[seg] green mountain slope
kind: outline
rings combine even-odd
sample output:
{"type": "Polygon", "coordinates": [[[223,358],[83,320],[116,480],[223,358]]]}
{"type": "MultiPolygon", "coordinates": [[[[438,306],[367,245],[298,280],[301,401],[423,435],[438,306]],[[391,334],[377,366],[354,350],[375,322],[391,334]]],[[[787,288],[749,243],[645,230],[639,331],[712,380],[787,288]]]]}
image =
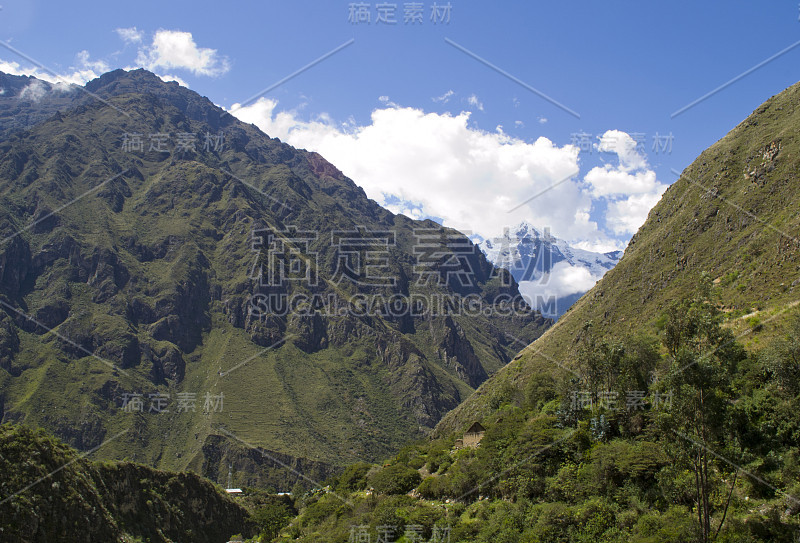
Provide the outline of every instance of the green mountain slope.
{"type": "Polygon", "coordinates": [[[231,470],[233,484],[292,486],[299,471],[322,477],[335,466],[361,459],[374,461],[429,431],[439,419],[513,356],[515,337],[531,342],[552,323],[519,303],[516,285],[507,273],[495,270],[469,240],[457,232],[390,213],[366,197],[363,191],[317,154],[295,149],[241,122],[197,94],[146,72],[117,70],[86,84],[93,97],[82,94],[71,103],[42,99],[43,114],[28,114],[37,106],[10,95],[1,99],[5,118],[27,112],[18,129],[3,133],[0,145],[0,413],[3,420],[44,427],[81,451],[100,445],[107,436],[130,430],[98,451],[100,457],[131,460],[168,469],[191,469],[221,480],[231,470]],[[423,311],[442,299],[475,301],[478,311],[423,311]],[[287,311],[280,304],[288,300],[303,302],[287,311]],[[402,305],[410,299],[419,312],[402,305]]]}
{"type": "Polygon", "coordinates": [[[704,272],[713,280],[719,305],[726,314],[727,324],[748,347],[757,349],[768,339],[786,330],[787,314],[800,300],[800,122],[800,85],[795,85],[768,100],[727,135],[701,154],[670,186],[631,241],[621,261],[567,312],[557,323],[440,423],[440,434],[464,427],[491,412],[491,397],[513,389],[523,390],[531,376],[544,372],[565,375],[575,364],[583,324],[592,321],[596,335],[621,336],[658,331],[659,320],[674,302],[694,297],[704,272]]]}

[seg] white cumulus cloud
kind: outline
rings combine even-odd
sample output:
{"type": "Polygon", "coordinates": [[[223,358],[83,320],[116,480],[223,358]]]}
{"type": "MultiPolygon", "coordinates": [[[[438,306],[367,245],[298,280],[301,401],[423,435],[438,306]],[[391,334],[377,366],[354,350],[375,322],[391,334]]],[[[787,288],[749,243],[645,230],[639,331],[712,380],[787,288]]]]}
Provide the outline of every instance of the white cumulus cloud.
{"type": "Polygon", "coordinates": [[[554,264],[549,273],[545,274],[533,281],[519,281],[520,293],[534,303],[538,300],[546,300],[552,296],[559,298],[590,290],[603,275],[593,275],[589,269],[585,267],[572,265],[564,261],[554,264]]]}
{"type": "Polygon", "coordinates": [[[592,187],[593,196],[629,195],[633,194],[652,193],[656,191],[660,184],[657,180],[655,172],[651,170],[643,170],[631,173],[619,167],[606,164],[605,166],[592,168],[584,178],[592,187]]]}
{"type": "Polygon", "coordinates": [[[448,114],[426,113],[418,108],[398,107],[375,109],[367,126],[338,125],[327,119],[306,121],[299,119],[296,111],[279,111],[275,100],[263,98],[248,107],[234,105],[230,111],[243,121],[255,124],[270,136],[278,137],[292,145],[319,152],[365,189],[369,196],[392,210],[413,216],[440,217],[445,225],[488,238],[496,235],[509,225],[526,220],[549,226],[560,238],[595,240],[604,238],[596,223],[590,220],[591,196],[579,182],[578,148],[571,145],[561,147],[544,137],[528,143],[499,131],[488,132],[469,127],[470,113],[448,114]]]}
{"type": "Polygon", "coordinates": [[[648,194],[633,195],[621,200],[609,203],[606,215],[606,225],[617,235],[633,235],[645,221],[649,212],[658,201],[668,186],[659,184],[659,188],[653,192],[648,194]]]}
{"type": "Polygon", "coordinates": [[[93,73],[99,73],[101,74],[109,71],[109,64],[102,60],[91,60],[89,52],[86,50],[82,50],[77,53],[76,58],[81,68],[85,70],[89,70],[93,73]]]}
{"type": "Polygon", "coordinates": [[[34,79],[26,86],[21,90],[18,96],[19,100],[29,100],[33,102],[37,102],[49,91],[48,85],[40,80],[34,79]]]}
{"type": "Polygon", "coordinates": [[[71,68],[64,73],[58,74],[52,72],[35,66],[22,66],[17,62],[0,59],[0,72],[4,72],[11,75],[28,75],[53,84],[55,89],[62,91],[66,91],[70,85],[82,85],[100,75],[89,66],[84,65],[80,63],[81,59],[78,55],[79,66],[71,68]]]}
{"type": "Polygon", "coordinates": [[[617,130],[609,130],[599,137],[599,141],[594,147],[601,152],[609,152],[614,153],[618,156],[620,163],[619,167],[625,171],[635,170],[645,168],[647,164],[645,157],[641,154],[637,148],[637,142],[627,133],[617,130]]]}
{"type": "Polygon", "coordinates": [[[189,86],[183,79],[176,75],[172,74],[156,74],[161,80],[165,82],[169,82],[174,81],[178,83],[182,86],[189,88],[189,86]]]}
{"type": "MultiPolygon", "coordinates": [[[[83,85],[88,81],[97,77],[109,68],[107,63],[101,60],[91,60],[88,51],[83,50],[76,54],[76,64],[62,73],[56,73],[50,70],[37,66],[23,66],[14,61],[7,61],[0,59],[0,71],[11,75],[24,76],[32,76],[53,85],[50,89],[44,88],[45,92],[52,90],[63,92],[69,91],[70,85],[83,85]]],[[[34,92],[41,92],[40,88],[34,92]]]]}
{"type": "Polygon", "coordinates": [[[596,198],[603,197],[607,200],[606,226],[614,235],[627,236],[634,234],[646,219],[650,209],[657,203],[668,186],[658,181],[656,174],[649,166],[645,156],[638,150],[636,141],[627,133],[617,130],[609,130],[602,135],[595,147],[598,151],[614,153],[617,157],[617,165],[607,164],[593,168],[583,177],[591,188],[592,196],[596,198]]]}
{"type": "Polygon", "coordinates": [[[137,64],[149,70],[154,71],[164,69],[187,69],[196,75],[217,76],[226,73],[231,68],[227,57],[220,55],[216,49],[198,47],[191,33],[177,30],[169,30],[161,29],[155,33],[151,44],[140,49],[136,60],[137,64]]]}

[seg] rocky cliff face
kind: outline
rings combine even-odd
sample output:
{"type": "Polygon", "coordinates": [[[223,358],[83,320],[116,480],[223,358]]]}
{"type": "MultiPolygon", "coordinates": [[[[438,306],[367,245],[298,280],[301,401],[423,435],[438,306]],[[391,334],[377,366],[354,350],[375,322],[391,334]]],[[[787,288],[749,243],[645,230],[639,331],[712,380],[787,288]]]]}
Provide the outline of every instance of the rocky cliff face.
{"type": "Polygon", "coordinates": [[[302,485],[307,482],[298,479],[298,472],[311,480],[323,481],[335,473],[336,469],[335,465],[292,456],[275,451],[258,448],[249,448],[240,443],[232,443],[224,436],[215,435],[207,437],[202,447],[202,462],[201,473],[206,478],[227,483],[228,474],[231,473],[231,484],[236,488],[248,487],[259,488],[272,488],[279,492],[290,492],[299,481],[302,485]]]}

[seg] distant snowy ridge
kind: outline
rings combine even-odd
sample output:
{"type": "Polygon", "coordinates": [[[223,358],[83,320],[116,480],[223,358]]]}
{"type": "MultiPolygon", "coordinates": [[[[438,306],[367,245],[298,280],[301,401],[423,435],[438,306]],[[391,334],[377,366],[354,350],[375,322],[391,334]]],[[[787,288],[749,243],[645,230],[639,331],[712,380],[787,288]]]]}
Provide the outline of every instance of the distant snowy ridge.
{"type": "Polygon", "coordinates": [[[572,247],[566,241],[553,237],[546,228],[541,232],[525,221],[496,238],[485,240],[478,245],[489,260],[498,266],[509,270],[520,285],[520,291],[530,304],[547,316],[559,317],[583,294],[587,291],[609,270],[614,267],[622,256],[623,250],[600,253],[572,247]]]}

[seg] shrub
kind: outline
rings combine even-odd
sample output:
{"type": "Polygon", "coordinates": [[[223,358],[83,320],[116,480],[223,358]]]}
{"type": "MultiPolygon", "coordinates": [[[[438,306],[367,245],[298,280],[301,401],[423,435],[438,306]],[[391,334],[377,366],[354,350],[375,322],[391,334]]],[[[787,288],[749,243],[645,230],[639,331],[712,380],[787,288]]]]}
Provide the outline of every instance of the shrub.
{"type": "Polygon", "coordinates": [[[346,506],[339,499],[332,495],[325,495],[317,501],[309,505],[303,513],[303,524],[306,526],[313,526],[319,524],[334,515],[337,517],[344,512],[346,506]]]}
{"type": "Polygon", "coordinates": [[[347,467],[337,478],[337,487],[342,490],[347,491],[356,491],[365,489],[367,482],[367,474],[373,466],[366,463],[357,463],[347,467]]]}
{"type": "Polygon", "coordinates": [[[543,543],[558,543],[570,540],[570,532],[575,523],[570,507],[563,503],[556,502],[536,505],[532,507],[526,519],[526,525],[530,527],[524,532],[523,541],[535,541],[543,543]]]}
{"type": "Polygon", "coordinates": [[[422,504],[416,504],[412,510],[408,514],[406,520],[407,524],[423,526],[423,535],[425,539],[429,539],[432,533],[433,526],[444,517],[444,512],[443,508],[422,504]]]}
{"type": "Polygon", "coordinates": [[[448,488],[446,477],[429,476],[424,479],[418,487],[418,491],[423,498],[430,499],[438,499],[442,498],[448,494],[447,490],[448,488]]]}
{"type": "Polygon", "coordinates": [[[437,453],[432,455],[428,463],[428,471],[432,473],[445,473],[452,464],[452,459],[448,451],[440,451],[437,453]]]}
{"type": "Polygon", "coordinates": [[[405,494],[417,486],[421,482],[421,477],[417,471],[407,466],[400,464],[395,464],[384,468],[369,477],[369,483],[377,492],[385,494],[405,494]]]}
{"type": "Polygon", "coordinates": [[[525,390],[525,408],[536,411],[540,411],[544,405],[556,399],[558,395],[557,393],[555,380],[552,376],[547,374],[539,373],[532,375],[525,390]]]}
{"type": "Polygon", "coordinates": [[[414,500],[406,496],[392,496],[381,499],[371,516],[372,523],[373,527],[390,528],[396,539],[396,536],[403,533],[406,521],[403,515],[405,509],[414,504],[414,500]]]}
{"type": "Polygon", "coordinates": [[[696,523],[694,517],[687,508],[679,506],[672,506],[664,513],[649,513],[642,516],[634,527],[632,532],[631,543],[684,543],[699,537],[696,523]]]}

